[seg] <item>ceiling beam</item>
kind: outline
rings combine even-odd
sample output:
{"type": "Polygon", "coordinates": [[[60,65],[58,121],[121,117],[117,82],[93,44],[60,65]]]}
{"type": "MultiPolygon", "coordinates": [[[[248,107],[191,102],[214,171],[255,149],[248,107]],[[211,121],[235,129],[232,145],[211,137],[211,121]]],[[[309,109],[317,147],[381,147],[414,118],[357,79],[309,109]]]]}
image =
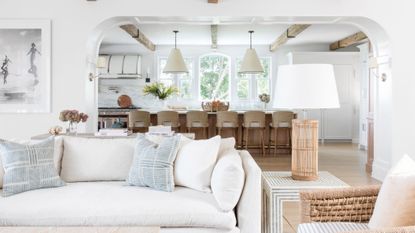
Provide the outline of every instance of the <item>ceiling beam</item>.
{"type": "Polygon", "coordinates": [[[219,0],[208,0],[208,3],[213,3],[217,4],[219,0]]]}
{"type": "Polygon", "coordinates": [[[340,48],[344,48],[355,44],[367,38],[366,34],[360,31],[341,40],[334,42],[331,44],[330,45],[330,50],[334,51],[340,48]]]}
{"type": "Polygon", "coordinates": [[[218,25],[211,25],[211,47],[212,49],[216,49],[218,48],[217,39],[218,25]]]}
{"type": "Polygon", "coordinates": [[[310,26],[310,24],[295,24],[293,25],[292,25],[283,33],[270,45],[270,51],[273,52],[283,45],[290,39],[294,38],[310,26]]]}
{"type": "Polygon", "coordinates": [[[120,28],[127,32],[129,34],[140,43],[145,46],[145,47],[151,51],[155,51],[156,47],[135,25],[129,24],[128,24],[126,25],[121,25],[120,28]]]}

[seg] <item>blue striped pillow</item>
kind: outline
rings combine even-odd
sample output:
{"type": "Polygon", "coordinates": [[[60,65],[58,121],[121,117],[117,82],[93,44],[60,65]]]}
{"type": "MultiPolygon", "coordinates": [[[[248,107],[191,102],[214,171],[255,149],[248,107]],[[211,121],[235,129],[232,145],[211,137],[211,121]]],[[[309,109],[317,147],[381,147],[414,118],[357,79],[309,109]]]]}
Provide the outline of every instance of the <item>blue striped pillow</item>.
{"type": "Polygon", "coordinates": [[[137,143],[135,149],[133,163],[126,181],[129,185],[146,187],[145,186],[153,188],[157,190],[172,192],[174,189],[174,185],[173,164],[176,157],[181,135],[166,137],[161,141],[159,145],[146,139],[142,133],[137,136],[137,143]]]}
{"type": "Polygon", "coordinates": [[[3,179],[3,196],[5,197],[35,189],[55,187],[59,187],[65,185],[65,184],[60,178],[54,166],[54,138],[51,137],[39,143],[31,145],[26,145],[0,140],[0,157],[2,161],[5,173],[3,179]]]}

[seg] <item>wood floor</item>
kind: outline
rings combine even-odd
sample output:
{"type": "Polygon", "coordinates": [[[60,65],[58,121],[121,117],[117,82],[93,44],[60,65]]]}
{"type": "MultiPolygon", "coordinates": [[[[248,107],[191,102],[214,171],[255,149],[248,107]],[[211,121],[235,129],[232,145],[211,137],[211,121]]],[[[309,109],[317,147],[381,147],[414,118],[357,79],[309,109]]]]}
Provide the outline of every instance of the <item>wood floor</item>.
{"type": "MultiPolygon", "coordinates": [[[[359,150],[357,144],[345,143],[327,143],[319,146],[319,171],[328,171],[347,183],[352,186],[358,186],[372,184],[377,184],[380,182],[370,177],[365,171],[366,153],[367,152],[359,150]]],[[[290,171],[291,165],[291,158],[290,154],[280,154],[274,155],[267,154],[264,158],[259,151],[250,150],[258,164],[263,171],[290,171]]],[[[296,232],[297,227],[300,222],[299,207],[298,202],[286,202],[284,208],[284,233],[292,233],[296,232]]]]}

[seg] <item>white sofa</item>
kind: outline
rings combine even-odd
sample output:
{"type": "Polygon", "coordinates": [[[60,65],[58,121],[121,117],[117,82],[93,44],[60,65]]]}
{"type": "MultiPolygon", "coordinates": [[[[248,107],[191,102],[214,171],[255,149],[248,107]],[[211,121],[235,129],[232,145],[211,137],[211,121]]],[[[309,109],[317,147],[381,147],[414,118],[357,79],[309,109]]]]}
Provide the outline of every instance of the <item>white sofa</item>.
{"type": "MultiPolygon", "coordinates": [[[[242,160],[246,178],[244,188],[240,199],[234,211],[225,212],[221,211],[212,193],[206,193],[183,187],[176,187],[174,192],[164,192],[142,187],[127,186],[125,182],[121,180],[111,181],[111,175],[101,181],[93,178],[79,182],[67,182],[66,186],[58,188],[35,190],[8,197],[0,197],[0,226],[161,226],[162,233],[248,233],[261,233],[261,170],[247,151],[239,151],[242,160]]],[[[111,140],[114,150],[105,152],[101,159],[100,154],[90,155],[98,145],[89,145],[90,148],[85,148],[85,161],[91,164],[91,157],[102,161],[96,162],[100,167],[86,166],[82,169],[89,169],[92,173],[96,173],[123,169],[121,163],[130,159],[122,153],[130,153],[123,143],[132,144],[127,140],[135,140],[130,138],[120,140],[120,144],[110,139],[101,140],[111,140]],[[116,165],[114,158],[120,158],[116,165]],[[117,151],[123,151],[120,155],[117,151]]],[[[74,152],[71,144],[66,146],[64,138],[56,141],[55,146],[58,150],[55,154],[57,168],[59,172],[66,172],[65,176],[74,179],[74,174],[70,175],[68,169],[77,169],[72,166],[66,166],[65,153],[78,153],[82,151],[78,149],[74,152]]],[[[89,174],[76,174],[87,178],[89,174]]]]}

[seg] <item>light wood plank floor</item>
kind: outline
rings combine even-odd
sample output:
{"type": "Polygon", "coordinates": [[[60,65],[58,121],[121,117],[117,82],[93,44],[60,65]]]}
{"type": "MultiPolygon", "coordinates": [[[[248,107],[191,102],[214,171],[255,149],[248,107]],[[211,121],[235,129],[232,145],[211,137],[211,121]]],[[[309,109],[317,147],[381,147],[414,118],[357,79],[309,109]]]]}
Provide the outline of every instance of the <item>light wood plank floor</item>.
{"type": "MultiPolygon", "coordinates": [[[[380,182],[370,177],[365,171],[366,153],[367,152],[359,150],[357,144],[347,143],[335,143],[331,142],[319,146],[319,170],[324,171],[328,171],[347,183],[352,186],[356,186],[373,184],[377,184],[380,182]]],[[[261,169],[265,171],[290,171],[291,167],[291,154],[283,154],[271,155],[267,154],[264,158],[262,154],[255,150],[250,150],[261,169]]],[[[284,209],[284,233],[295,233],[300,220],[299,207],[298,202],[286,202],[284,209]]]]}

